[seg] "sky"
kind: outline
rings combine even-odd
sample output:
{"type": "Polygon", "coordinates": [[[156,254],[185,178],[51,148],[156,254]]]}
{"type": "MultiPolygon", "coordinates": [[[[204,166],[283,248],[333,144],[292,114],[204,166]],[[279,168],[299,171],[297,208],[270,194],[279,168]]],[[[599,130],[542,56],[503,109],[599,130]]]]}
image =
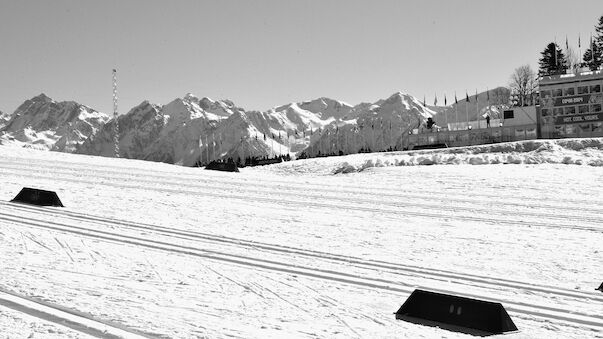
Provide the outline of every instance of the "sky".
{"type": "Polygon", "coordinates": [[[570,47],[578,50],[577,41],[581,35],[582,50],[603,11],[601,0],[583,1],[521,1],[459,0],[443,1],[274,0],[239,1],[223,0],[120,1],[56,0],[50,1],[0,0],[0,111],[11,113],[25,100],[43,93],[58,101],[73,100],[112,115],[112,68],[118,70],[119,113],[123,113],[145,100],[160,104],[165,104],[190,92],[200,97],[231,100],[247,110],[264,110],[288,103],[327,97],[355,104],[380,100],[400,90],[432,103],[436,94],[441,105],[445,94],[450,104],[456,90],[458,97],[499,86],[506,86],[515,68],[528,64],[536,71],[541,50],[554,39],[563,46],[567,35],[570,47]]]}

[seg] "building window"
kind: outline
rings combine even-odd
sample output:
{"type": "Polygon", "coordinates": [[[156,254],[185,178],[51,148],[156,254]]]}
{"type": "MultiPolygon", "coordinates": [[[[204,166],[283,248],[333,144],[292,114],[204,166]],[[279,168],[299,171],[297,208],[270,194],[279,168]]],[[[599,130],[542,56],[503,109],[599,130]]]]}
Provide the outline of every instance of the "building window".
{"type": "Polygon", "coordinates": [[[603,122],[597,122],[592,124],[592,131],[594,132],[598,132],[603,130],[603,122]]]}
{"type": "Polygon", "coordinates": [[[580,114],[587,113],[589,112],[589,108],[588,105],[580,105],[578,108],[580,114]]]}
{"type": "Polygon", "coordinates": [[[543,92],[542,90],[540,94],[542,98],[552,97],[551,96],[551,91],[549,90],[544,90],[543,92]]]}
{"type": "Polygon", "coordinates": [[[565,107],[564,110],[564,114],[567,115],[571,115],[576,113],[576,108],[572,106],[570,107],[565,107]]]}
{"type": "Polygon", "coordinates": [[[553,114],[554,116],[558,116],[563,115],[563,108],[559,108],[561,107],[557,108],[554,108],[553,110],[553,114]]]}
{"type": "Polygon", "coordinates": [[[580,94],[587,94],[588,92],[588,86],[579,86],[577,89],[577,93],[580,94]]]}
{"type": "Polygon", "coordinates": [[[550,113],[549,109],[541,109],[541,115],[544,116],[548,116],[550,113]]]}
{"type": "Polygon", "coordinates": [[[602,109],[602,105],[600,104],[594,104],[592,105],[591,106],[591,112],[601,112],[602,109]]]}
{"type": "Polygon", "coordinates": [[[590,87],[590,92],[593,93],[597,93],[601,92],[601,85],[597,84],[598,85],[594,85],[590,87]]]}
{"type": "Polygon", "coordinates": [[[580,131],[581,132],[587,132],[587,133],[591,131],[591,127],[590,124],[581,124],[579,125],[580,131]]]}
{"type": "Polygon", "coordinates": [[[571,88],[567,88],[563,89],[563,95],[566,96],[570,96],[575,95],[574,89],[572,86],[571,88]]]}
{"type": "Polygon", "coordinates": [[[558,89],[554,89],[553,91],[553,95],[554,97],[558,97],[562,96],[562,89],[560,88],[558,89]]]}

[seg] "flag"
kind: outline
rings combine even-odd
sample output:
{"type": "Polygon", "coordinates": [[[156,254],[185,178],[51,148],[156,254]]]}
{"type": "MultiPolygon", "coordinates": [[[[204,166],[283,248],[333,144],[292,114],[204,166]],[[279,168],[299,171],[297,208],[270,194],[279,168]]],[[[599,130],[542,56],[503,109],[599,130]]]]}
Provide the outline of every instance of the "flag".
{"type": "Polygon", "coordinates": [[[466,102],[469,103],[470,101],[469,96],[468,98],[468,94],[466,91],[466,102]]]}
{"type": "Polygon", "coordinates": [[[592,38],[592,33],[590,37],[590,41],[591,57],[591,62],[594,62],[594,48],[592,38]]]}
{"type": "Polygon", "coordinates": [[[567,38],[567,34],[566,36],[566,50],[569,50],[568,39],[567,38]]]}
{"type": "Polygon", "coordinates": [[[447,99],[445,94],[444,101],[446,107],[447,105],[447,99]]]}
{"type": "Polygon", "coordinates": [[[578,46],[580,49],[581,45],[581,41],[580,36],[579,34],[578,42],[578,46]]]}
{"type": "Polygon", "coordinates": [[[456,92],[455,93],[455,104],[459,104],[458,103],[456,92]]]}
{"type": "Polygon", "coordinates": [[[555,37],[555,39],[553,49],[553,54],[555,57],[555,66],[559,65],[559,63],[557,63],[557,37],[555,37]]]}
{"type": "Polygon", "coordinates": [[[423,105],[424,106],[426,106],[425,100],[425,96],[424,94],[423,105]]]}
{"type": "Polygon", "coordinates": [[[438,95],[434,94],[434,106],[437,106],[437,96],[438,95]]]}

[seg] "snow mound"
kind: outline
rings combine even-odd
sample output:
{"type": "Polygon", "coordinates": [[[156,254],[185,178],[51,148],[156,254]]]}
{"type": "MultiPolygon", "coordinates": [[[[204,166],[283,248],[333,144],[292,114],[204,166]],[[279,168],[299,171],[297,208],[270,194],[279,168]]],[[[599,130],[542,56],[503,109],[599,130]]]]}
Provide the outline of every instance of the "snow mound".
{"type": "Polygon", "coordinates": [[[270,166],[272,171],[293,174],[307,173],[322,174],[343,174],[360,172],[377,167],[443,165],[477,165],[500,164],[553,164],[586,165],[598,167],[603,167],[603,138],[588,138],[584,139],[536,140],[503,143],[499,144],[461,147],[433,150],[356,154],[338,157],[318,158],[297,161],[270,166]]]}

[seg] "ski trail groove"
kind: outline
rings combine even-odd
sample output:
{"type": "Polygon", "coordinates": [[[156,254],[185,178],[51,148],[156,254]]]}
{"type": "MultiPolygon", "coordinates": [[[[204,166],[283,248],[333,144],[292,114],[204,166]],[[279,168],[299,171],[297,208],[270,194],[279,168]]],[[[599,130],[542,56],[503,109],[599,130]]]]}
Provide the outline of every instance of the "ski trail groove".
{"type": "MultiPolygon", "coordinates": [[[[33,211],[37,213],[49,215],[61,215],[76,221],[92,222],[101,225],[118,225],[141,231],[152,231],[165,235],[188,239],[195,241],[199,240],[264,250],[287,254],[295,254],[318,259],[326,259],[338,262],[372,268],[385,269],[395,273],[402,274],[421,275],[427,277],[443,279],[453,279],[488,285],[502,286],[527,290],[537,292],[548,293],[570,297],[592,299],[603,303],[603,298],[591,293],[533,284],[501,278],[482,276],[449,271],[435,270],[414,266],[397,264],[389,262],[369,260],[364,260],[359,258],[286,246],[264,243],[197,232],[177,230],[165,227],[148,224],[136,223],[115,219],[108,219],[96,216],[84,215],[74,212],[55,209],[51,210],[23,205],[15,205],[16,209],[22,211],[33,211]]],[[[17,217],[17,214],[6,214],[0,212],[0,215],[17,217]]],[[[41,219],[29,219],[38,222],[46,222],[41,219]]]]}
{"type": "MultiPolygon", "coordinates": [[[[545,216],[556,220],[547,222],[539,221],[546,215],[539,215],[537,220],[528,221],[515,219],[509,221],[509,212],[501,211],[498,219],[473,216],[474,208],[463,208],[449,209],[449,211],[462,210],[470,215],[457,215],[413,210],[409,207],[397,204],[393,206],[386,203],[378,204],[385,206],[381,208],[366,207],[362,204],[341,204],[339,199],[324,203],[316,202],[316,198],[323,196],[314,196],[310,199],[304,200],[299,199],[300,195],[292,195],[287,199],[270,198],[263,196],[252,196],[242,193],[225,195],[207,191],[188,190],[180,188],[176,189],[149,187],[141,187],[137,185],[122,183],[118,184],[114,182],[103,182],[102,185],[118,188],[126,188],[159,192],[167,192],[177,194],[184,194],[204,197],[208,196],[221,199],[234,199],[249,202],[255,200],[296,207],[300,205],[308,207],[351,210],[351,209],[368,212],[399,215],[408,215],[431,218],[446,219],[451,218],[479,222],[512,225],[520,225],[528,227],[536,226],[556,229],[561,228],[597,232],[603,231],[603,218],[583,218],[579,220],[592,222],[593,226],[585,226],[571,225],[567,223],[567,218],[560,218],[553,213],[545,216]]],[[[70,183],[77,182],[91,184],[99,184],[93,181],[77,179],[60,178],[48,176],[41,176],[44,178],[69,182],[70,183]]]]}
{"type": "MultiPolygon", "coordinates": [[[[292,274],[297,274],[312,278],[327,280],[374,289],[378,289],[394,293],[410,294],[415,288],[399,282],[380,278],[371,278],[325,269],[320,269],[270,260],[249,257],[214,251],[201,250],[193,247],[174,244],[163,241],[158,241],[97,230],[92,230],[82,227],[51,222],[25,221],[20,218],[2,216],[0,219],[22,227],[34,227],[70,233],[78,235],[112,242],[144,247],[152,249],[193,256],[248,267],[292,274]]],[[[481,299],[489,301],[504,303],[508,311],[541,318],[558,320],[564,322],[575,323],[588,326],[599,332],[603,331],[603,316],[576,312],[570,313],[563,309],[541,305],[533,305],[510,300],[499,300],[475,294],[463,293],[467,297],[481,299]]],[[[428,288],[438,293],[450,293],[450,291],[440,289],[428,288]]]]}

